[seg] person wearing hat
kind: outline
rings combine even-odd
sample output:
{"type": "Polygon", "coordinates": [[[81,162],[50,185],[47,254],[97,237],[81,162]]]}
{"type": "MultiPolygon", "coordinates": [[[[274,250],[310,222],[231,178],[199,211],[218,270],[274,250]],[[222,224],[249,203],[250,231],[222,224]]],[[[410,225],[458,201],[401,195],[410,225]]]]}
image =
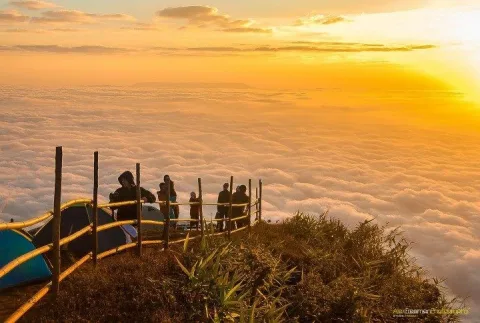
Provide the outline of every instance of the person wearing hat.
{"type": "MultiPolygon", "coordinates": [[[[117,178],[121,186],[115,192],[110,194],[110,203],[124,202],[128,201],[132,201],[136,200],[136,186],[133,175],[130,171],[126,171],[117,178]]],[[[111,207],[112,211],[118,209],[116,219],[117,221],[132,220],[137,219],[136,206],[135,204],[131,205],[116,207],[111,207]]],[[[156,201],[156,197],[151,192],[147,190],[142,187],[140,187],[142,201],[146,203],[153,203],[156,201]]]]}

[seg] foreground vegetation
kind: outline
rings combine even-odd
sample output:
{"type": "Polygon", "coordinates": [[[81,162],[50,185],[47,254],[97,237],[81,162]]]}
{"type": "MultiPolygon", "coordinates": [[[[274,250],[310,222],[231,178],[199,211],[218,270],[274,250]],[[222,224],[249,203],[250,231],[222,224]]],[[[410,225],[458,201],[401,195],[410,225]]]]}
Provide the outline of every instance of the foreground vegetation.
{"type": "Polygon", "coordinates": [[[394,309],[407,309],[455,308],[461,304],[455,300],[447,301],[437,280],[424,277],[421,269],[411,262],[407,253],[409,245],[396,231],[387,232],[376,224],[366,221],[350,231],[340,221],[328,219],[325,215],[318,217],[298,214],[278,226],[261,223],[248,232],[236,234],[231,241],[221,238],[208,238],[200,242],[190,242],[166,252],[161,252],[152,248],[146,250],[144,257],[140,259],[130,252],[102,260],[95,269],[91,264],[84,266],[62,283],[59,298],[55,301],[48,298],[29,312],[23,321],[114,322],[223,322],[227,321],[250,322],[400,322],[414,321],[433,322],[457,322],[459,317],[452,315],[421,315],[414,318],[393,317],[394,309]]]}

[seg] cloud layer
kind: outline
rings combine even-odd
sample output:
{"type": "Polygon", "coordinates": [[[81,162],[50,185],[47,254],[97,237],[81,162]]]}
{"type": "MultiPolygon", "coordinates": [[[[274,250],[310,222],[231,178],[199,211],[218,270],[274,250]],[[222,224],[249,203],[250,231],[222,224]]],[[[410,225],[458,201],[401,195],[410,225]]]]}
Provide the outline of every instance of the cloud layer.
{"type": "Polygon", "coordinates": [[[48,9],[55,8],[58,6],[55,4],[50,2],[37,0],[22,0],[18,1],[10,1],[9,3],[14,6],[24,9],[35,10],[48,9]]]}
{"type": "Polygon", "coordinates": [[[331,25],[344,22],[348,22],[349,20],[344,17],[340,16],[330,15],[312,15],[314,16],[310,16],[303,18],[298,19],[295,23],[295,26],[301,26],[322,25],[331,25]]]}
{"type": "Polygon", "coordinates": [[[16,10],[0,10],[0,24],[11,24],[20,23],[28,21],[29,17],[23,14],[16,10]]]}
{"type": "MultiPolygon", "coordinates": [[[[157,89],[146,87],[105,87],[46,89],[23,88],[3,86],[0,90],[0,147],[2,154],[0,165],[0,205],[4,205],[0,219],[5,221],[27,219],[52,207],[55,145],[64,146],[63,200],[91,196],[93,151],[100,151],[100,196],[103,201],[118,184],[116,178],[124,169],[134,170],[135,162],[142,162],[142,186],[155,191],[164,174],[169,173],[176,183],[180,201],[187,201],[189,192],[196,190],[197,177],[202,177],[206,201],[214,201],[221,186],[231,175],[235,175],[235,184],[246,183],[248,178],[264,180],[264,217],[276,221],[300,210],[316,215],[330,209],[330,214],[353,226],[360,221],[373,218],[391,228],[401,224],[407,238],[414,242],[412,253],[433,275],[447,278],[447,286],[458,295],[471,295],[473,310],[477,310],[480,303],[479,283],[480,243],[479,196],[480,186],[479,151],[475,148],[480,140],[478,129],[471,133],[434,126],[446,118],[450,120],[462,110],[447,109],[457,100],[443,93],[429,92],[398,93],[394,91],[368,97],[363,93],[269,91],[223,87],[217,84],[214,88],[183,88],[178,85],[157,89]],[[354,107],[343,103],[347,97],[355,97],[354,107]],[[430,104],[421,104],[426,96],[431,96],[430,104]],[[424,117],[430,125],[414,121],[424,117]],[[444,107],[448,116],[439,114],[444,107]]],[[[205,212],[207,219],[215,213],[210,207],[205,212]]],[[[188,209],[181,207],[182,216],[188,216],[188,209]]]]}
{"type": "Polygon", "coordinates": [[[248,32],[255,33],[272,33],[272,28],[266,28],[252,27],[255,21],[248,19],[233,19],[229,16],[219,12],[218,8],[207,6],[183,6],[181,7],[170,7],[157,11],[156,15],[161,18],[170,19],[177,19],[186,20],[190,26],[203,27],[212,26],[217,27],[226,32],[237,32],[244,33],[248,32]]]}
{"type": "MultiPolygon", "coordinates": [[[[187,52],[192,53],[233,53],[237,54],[241,53],[245,54],[252,53],[274,53],[295,52],[318,53],[351,53],[374,52],[410,52],[420,50],[427,50],[436,48],[436,46],[431,44],[419,45],[402,45],[392,46],[380,44],[347,43],[335,42],[319,42],[315,43],[311,42],[297,42],[290,45],[274,46],[255,46],[232,47],[227,46],[209,47],[162,47],[130,48],[112,47],[91,45],[87,46],[75,46],[71,47],[55,45],[26,45],[0,46],[0,51],[46,52],[47,53],[84,53],[105,54],[124,53],[179,54],[187,52]]],[[[10,29],[6,32],[28,32],[24,29],[10,29]]],[[[60,31],[73,31],[70,29],[60,29],[60,31]]],[[[234,32],[241,32],[237,30],[234,32]]]]}
{"type": "Polygon", "coordinates": [[[56,10],[54,11],[50,11],[42,12],[41,17],[32,17],[30,21],[33,23],[47,24],[70,23],[82,23],[80,24],[94,23],[104,21],[135,21],[135,18],[129,15],[123,14],[99,14],[87,13],[82,11],[74,10],[56,10]]]}
{"type": "MultiPolygon", "coordinates": [[[[32,52],[55,53],[72,53],[95,54],[107,54],[124,53],[133,52],[133,50],[122,48],[113,47],[97,46],[85,46],[67,47],[55,45],[18,45],[16,46],[0,46],[0,52],[5,51],[13,51],[32,52]]],[[[17,31],[21,33],[21,30],[17,31]]]]}

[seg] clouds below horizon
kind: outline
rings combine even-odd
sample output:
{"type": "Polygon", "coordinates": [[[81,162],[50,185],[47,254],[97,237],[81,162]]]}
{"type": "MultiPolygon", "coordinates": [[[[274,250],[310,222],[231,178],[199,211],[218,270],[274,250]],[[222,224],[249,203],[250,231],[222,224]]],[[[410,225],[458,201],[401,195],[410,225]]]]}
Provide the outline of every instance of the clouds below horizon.
{"type": "MultiPolygon", "coordinates": [[[[480,294],[478,290],[480,255],[480,211],[478,193],[480,186],[479,152],[476,148],[480,139],[478,129],[470,134],[412,122],[419,116],[428,116],[431,123],[446,118],[436,113],[444,107],[453,115],[462,111],[454,99],[432,92],[422,93],[437,98],[429,104],[423,104],[417,93],[387,93],[379,101],[357,98],[354,106],[332,101],[328,92],[267,91],[252,89],[188,89],[175,86],[158,89],[143,87],[91,87],[43,89],[4,86],[0,91],[0,147],[3,157],[0,163],[0,205],[6,204],[0,219],[6,221],[30,218],[50,208],[52,203],[55,145],[64,146],[63,200],[91,196],[93,151],[100,150],[100,194],[103,201],[117,186],[117,175],[125,169],[133,170],[136,161],[142,164],[142,186],[153,191],[166,172],[176,181],[180,201],[187,201],[189,192],[196,190],[197,177],[201,177],[206,200],[214,201],[221,186],[232,174],[236,183],[246,183],[248,178],[264,180],[264,217],[276,221],[291,215],[298,210],[317,215],[329,209],[332,217],[338,218],[351,227],[365,219],[371,219],[390,228],[401,225],[407,239],[414,242],[412,253],[433,275],[447,278],[447,285],[459,296],[471,295],[475,314],[479,317],[480,294]],[[407,106],[404,98],[411,98],[407,106]]],[[[346,98],[353,94],[340,91],[335,95],[346,98]]],[[[182,217],[188,216],[188,209],[181,208],[182,217]]],[[[211,208],[205,211],[207,218],[214,214],[211,208]]]]}

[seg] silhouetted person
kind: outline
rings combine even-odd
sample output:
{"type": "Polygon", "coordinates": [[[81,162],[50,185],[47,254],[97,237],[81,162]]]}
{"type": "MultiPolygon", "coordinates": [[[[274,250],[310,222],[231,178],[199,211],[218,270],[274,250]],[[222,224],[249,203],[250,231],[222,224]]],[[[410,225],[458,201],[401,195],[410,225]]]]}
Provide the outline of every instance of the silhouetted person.
{"type": "MultiPolygon", "coordinates": [[[[226,183],[223,186],[223,190],[219,193],[217,201],[217,203],[230,203],[230,198],[229,185],[230,184],[226,183]]],[[[221,219],[223,220],[228,217],[229,207],[227,206],[222,206],[218,205],[217,208],[217,212],[215,218],[216,219],[221,219]]],[[[223,231],[224,223],[224,221],[218,221],[217,224],[217,230],[219,231],[223,231]]]]}
{"type": "MultiPolygon", "coordinates": [[[[159,185],[160,190],[157,193],[158,200],[166,202],[168,198],[167,195],[167,189],[166,184],[162,182],[159,185]]],[[[164,218],[164,220],[167,218],[168,210],[166,203],[160,205],[160,210],[164,218]]],[[[170,208],[170,217],[171,219],[175,218],[173,208],[170,208]]]]}
{"type": "Polygon", "coordinates": [[[170,195],[173,196],[177,196],[177,194],[174,187],[174,182],[173,182],[168,174],[164,175],[164,183],[170,182],[170,195]]]}
{"type": "MultiPolygon", "coordinates": [[[[166,203],[160,205],[160,210],[163,216],[164,222],[163,238],[161,239],[165,239],[167,231],[166,232],[167,228],[166,224],[167,218],[174,219],[175,215],[174,210],[172,206],[170,206],[170,213],[166,204],[166,203]]],[[[157,198],[158,196],[159,201],[164,201],[165,203],[168,199],[168,196],[167,187],[166,183],[163,182],[159,184],[160,189],[157,193],[157,198]]],[[[174,227],[174,223],[170,223],[170,227],[174,227]]]]}
{"type": "MultiPolygon", "coordinates": [[[[136,187],[133,175],[130,171],[126,171],[118,177],[118,180],[121,185],[115,192],[110,194],[110,203],[130,201],[136,200],[136,187]]],[[[117,209],[117,221],[132,220],[137,219],[136,205],[135,204],[131,205],[116,207],[111,207],[112,211],[113,210],[117,209]]],[[[149,191],[144,189],[145,188],[140,187],[141,194],[141,198],[144,202],[149,203],[154,203],[156,200],[155,196],[149,191]]]]}
{"type": "MultiPolygon", "coordinates": [[[[240,185],[235,193],[233,193],[232,198],[232,204],[244,204],[249,202],[249,197],[246,193],[247,189],[245,185],[240,185]]],[[[232,207],[232,218],[236,218],[245,215],[245,212],[246,206],[242,206],[240,207],[232,207]]],[[[238,228],[242,227],[248,224],[248,220],[246,217],[245,219],[241,219],[236,221],[237,225],[238,228]]]]}
{"type": "MultiPolygon", "coordinates": [[[[169,182],[170,184],[170,202],[172,203],[176,203],[177,201],[177,194],[175,190],[174,182],[170,179],[169,175],[164,175],[164,181],[165,183],[169,182]]],[[[175,220],[179,218],[179,206],[177,205],[172,205],[171,208],[173,211],[175,216],[175,220]]],[[[176,228],[177,224],[177,222],[173,222],[173,227],[176,228]]]]}
{"type": "MultiPolygon", "coordinates": [[[[190,218],[194,220],[199,220],[200,216],[200,205],[190,205],[190,218]]],[[[191,192],[189,202],[191,203],[196,202],[200,202],[200,199],[196,197],[196,193],[195,192],[191,192]]],[[[199,221],[191,221],[190,224],[190,231],[194,226],[198,232],[199,225],[199,221]]]]}

